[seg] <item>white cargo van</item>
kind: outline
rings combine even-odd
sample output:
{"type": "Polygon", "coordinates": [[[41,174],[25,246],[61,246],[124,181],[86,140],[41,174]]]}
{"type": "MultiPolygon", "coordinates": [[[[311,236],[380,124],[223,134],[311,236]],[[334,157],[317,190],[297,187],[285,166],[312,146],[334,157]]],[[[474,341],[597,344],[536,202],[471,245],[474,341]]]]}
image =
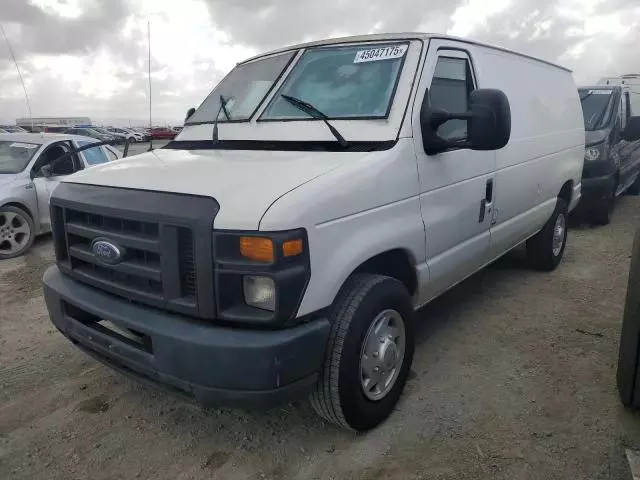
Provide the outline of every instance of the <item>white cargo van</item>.
{"type": "Polygon", "coordinates": [[[182,133],[164,148],[71,176],[55,190],[51,203],[57,262],[44,276],[45,297],[53,323],[81,349],[124,373],[187,393],[204,405],[270,405],[308,394],[316,411],[329,421],[354,430],[369,430],[390,415],[405,385],[414,353],[413,311],[526,240],[532,267],[552,271],[562,258],[567,236],[567,215],[580,199],[585,136],[577,89],[568,70],[534,58],[466,40],[427,34],[389,34],[335,39],[294,46],[253,58],[236,66],[188,120],[182,133]]]}

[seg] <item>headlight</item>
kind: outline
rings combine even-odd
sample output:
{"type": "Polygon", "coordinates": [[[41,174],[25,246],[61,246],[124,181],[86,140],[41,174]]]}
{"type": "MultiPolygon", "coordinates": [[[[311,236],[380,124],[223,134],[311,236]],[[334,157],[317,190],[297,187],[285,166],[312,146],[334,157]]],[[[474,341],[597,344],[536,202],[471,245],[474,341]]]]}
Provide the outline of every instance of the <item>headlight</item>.
{"type": "Polygon", "coordinates": [[[259,324],[281,324],[294,321],[310,278],[310,262],[308,236],[305,230],[300,228],[286,231],[232,231],[218,230],[214,231],[214,287],[216,298],[217,318],[226,321],[259,324]]]}
{"type": "Polygon", "coordinates": [[[276,295],[274,282],[272,278],[261,276],[243,276],[243,286],[245,302],[247,305],[266,310],[275,311],[276,295]]]}
{"type": "Polygon", "coordinates": [[[585,155],[584,157],[585,161],[594,161],[601,157],[601,150],[602,146],[597,146],[595,147],[587,147],[585,151],[585,155]]]}

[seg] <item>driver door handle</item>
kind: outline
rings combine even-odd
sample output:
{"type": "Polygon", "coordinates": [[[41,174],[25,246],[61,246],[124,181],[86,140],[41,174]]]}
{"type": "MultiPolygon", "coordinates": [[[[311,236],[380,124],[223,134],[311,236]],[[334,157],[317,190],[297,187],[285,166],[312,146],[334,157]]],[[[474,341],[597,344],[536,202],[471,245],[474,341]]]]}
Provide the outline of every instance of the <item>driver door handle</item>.
{"type": "Polygon", "coordinates": [[[493,178],[488,178],[486,184],[485,193],[485,197],[481,200],[479,216],[479,223],[485,222],[484,221],[487,213],[491,213],[493,200],[493,178]]]}

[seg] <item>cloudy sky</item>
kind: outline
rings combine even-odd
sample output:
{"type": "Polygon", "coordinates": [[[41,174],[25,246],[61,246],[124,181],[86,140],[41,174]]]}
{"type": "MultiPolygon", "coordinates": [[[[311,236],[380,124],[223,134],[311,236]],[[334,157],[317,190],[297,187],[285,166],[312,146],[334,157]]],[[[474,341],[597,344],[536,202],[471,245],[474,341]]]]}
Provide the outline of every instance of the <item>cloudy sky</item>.
{"type": "MultiPolygon", "coordinates": [[[[116,123],[140,122],[148,116],[147,63],[147,21],[151,22],[152,45],[153,113],[157,121],[179,123],[188,107],[197,106],[221,77],[239,61],[253,54],[289,44],[331,36],[394,31],[428,31],[468,37],[503,46],[560,63],[572,69],[577,83],[596,82],[601,76],[640,72],[640,0],[115,0],[0,0],[0,21],[18,58],[30,96],[34,116],[88,116],[95,120],[116,123]]],[[[27,113],[22,87],[4,39],[0,38],[0,121],[13,121],[27,113]]]]}

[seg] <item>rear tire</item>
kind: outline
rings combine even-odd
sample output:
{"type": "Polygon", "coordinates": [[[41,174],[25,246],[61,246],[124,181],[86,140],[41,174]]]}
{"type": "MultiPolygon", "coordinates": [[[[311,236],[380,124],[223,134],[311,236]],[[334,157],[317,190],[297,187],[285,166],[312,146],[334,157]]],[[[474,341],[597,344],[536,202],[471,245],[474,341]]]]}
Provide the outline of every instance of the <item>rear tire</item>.
{"type": "Polygon", "coordinates": [[[531,267],[537,270],[544,271],[551,271],[555,269],[561,261],[566,245],[568,221],[568,206],[564,199],[558,198],[554,211],[542,230],[526,242],[527,256],[531,267]]]}
{"type": "Polygon", "coordinates": [[[410,296],[403,284],[396,280],[385,276],[369,274],[356,274],[347,280],[328,314],[332,327],[319,380],[310,398],[312,407],[323,418],[341,427],[358,431],[365,431],[376,427],[391,414],[404,388],[411,365],[414,351],[414,338],[412,325],[414,313],[410,296]],[[386,324],[389,330],[382,328],[386,324]]]}

